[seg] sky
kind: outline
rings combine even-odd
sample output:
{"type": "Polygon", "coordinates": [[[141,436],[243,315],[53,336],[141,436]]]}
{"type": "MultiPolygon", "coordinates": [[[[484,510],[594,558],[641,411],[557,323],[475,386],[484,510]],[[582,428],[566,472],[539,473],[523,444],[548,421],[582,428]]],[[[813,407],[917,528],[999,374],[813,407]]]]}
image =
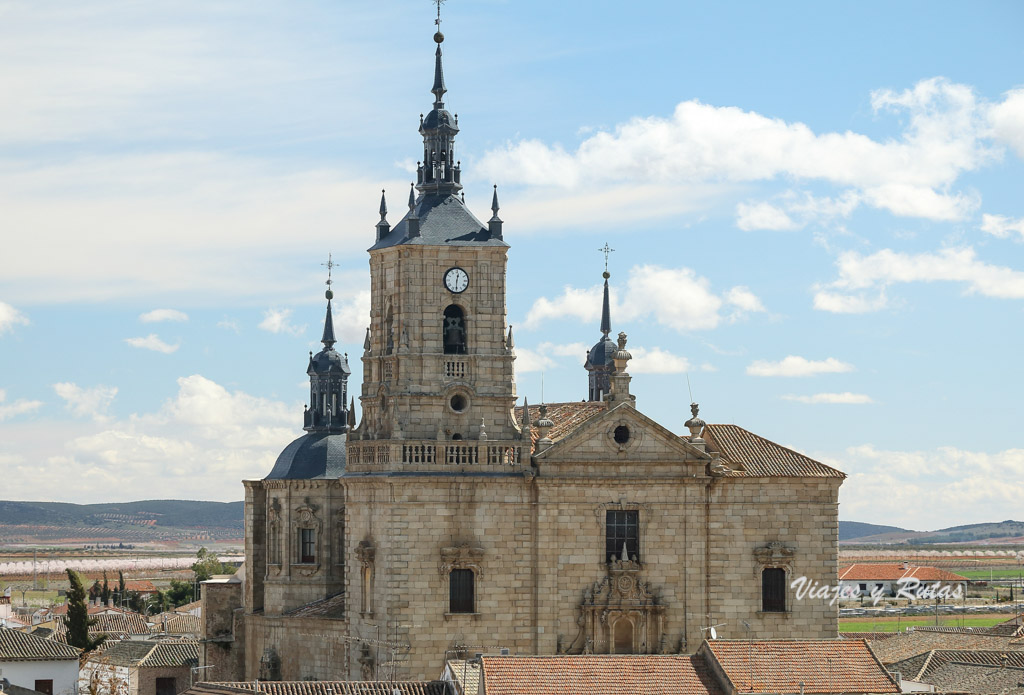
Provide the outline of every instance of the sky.
{"type": "MultiPolygon", "coordinates": [[[[442,9],[447,107],[460,115],[457,145],[468,205],[484,220],[497,183],[508,250],[508,319],[516,332],[518,393],[536,404],[586,398],[585,350],[598,340],[603,244],[611,245],[612,331],[628,333],[636,407],[679,434],[694,399],[706,421],[735,424],[846,471],[839,518],[922,530],[1020,517],[1024,472],[1019,396],[1024,379],[1024,76],[1024,6],[1017,2],[557,3],[528,0],[449,0],[442,9]]],[[[333,254],[337,347],[352,354],[351,391],[359,392],[361,342],[369,316],[368,261],[382,188],[397,223],[420,148],[418,117],[430,108],[436,8],[427,0],[375,3],[239,0],[0,0],[0,498],[94,502],[163,498],[241,500],[241,480],[266,476],[281,448],[300,434],[307,356],[323,329],[325,261],[333,254]]]]}

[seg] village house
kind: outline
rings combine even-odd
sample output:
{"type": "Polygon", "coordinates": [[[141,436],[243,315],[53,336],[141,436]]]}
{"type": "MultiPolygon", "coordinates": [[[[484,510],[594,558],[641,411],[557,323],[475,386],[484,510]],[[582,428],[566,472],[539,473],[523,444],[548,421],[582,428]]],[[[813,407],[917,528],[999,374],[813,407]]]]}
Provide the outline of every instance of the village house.
{"type": "Polygon", "coordinates": [[[163,641],[141,640],[128,640],[105,645],[90,654],[82,666],[77,686],[81,695],[95,692],[104,695],[176,695],[189,688],[198,672],[198,643],[194,641],[174,640],[163,641]]]}
{"type": "Polygon", "coordinates": [[[966,593],[967,578],[939,568],[913,565],[905,562],[888,564],[874,563],[857,563],[841,567],[838,573],[841,595],[850,597],[878,595],[890,597],[896,596],[929,599],[939,598],[945,602],[963,598],[966,593]]]}
{"type": "Polygon", "coordinates": [[[79,673],[79,649],[63,643],[46,639],[17,630],[0,627],[0,675],[10,683],[49,695],[75,695],[79,673]]]}

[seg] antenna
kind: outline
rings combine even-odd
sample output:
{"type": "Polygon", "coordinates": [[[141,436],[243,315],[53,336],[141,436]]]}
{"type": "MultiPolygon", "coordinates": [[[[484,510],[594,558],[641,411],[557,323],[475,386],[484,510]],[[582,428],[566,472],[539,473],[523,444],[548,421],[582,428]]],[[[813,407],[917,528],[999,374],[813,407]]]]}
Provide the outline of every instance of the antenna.
{"type": "MultiPolygon", "coordinates": [[[[718,633],[717,628],[722,627],[726,625],[724,622],[698,628],[702,631],[707,631],[709,635],[711,641],[718,639],[718,633]]],[[[709,623],[710,621],[711,615],[708,613],[709,623]]]]}
{"type": "Polygon", "coordinates": [[[692,391],[689,378],[688,372],[686,372],[686,378],[689,396],[692,404],[694,401],[692,394],[692,391]]]}
{"type": "Polygon", "coordinates": [[[542,405],[545,401],[544,400],[544,372],[542,369],[541,374],[541,401],[542,405]]]}

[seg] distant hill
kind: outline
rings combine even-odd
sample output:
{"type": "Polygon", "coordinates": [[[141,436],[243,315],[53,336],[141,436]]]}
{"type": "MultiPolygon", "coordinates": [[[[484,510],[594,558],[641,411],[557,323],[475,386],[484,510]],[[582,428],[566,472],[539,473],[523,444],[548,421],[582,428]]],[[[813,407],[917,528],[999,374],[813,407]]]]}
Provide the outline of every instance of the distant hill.
{"type": "Polygon", "coordinates": [[[1008,543],[1021,543],[1024,538],[1024,522],[1011,520],[994,522],[964,525],[924,532],[914,531],[888,526],[882,526],[857,522],[839,522],[839,542],[873,544],[909,544],[916,545],[954,543],[959,544],[985,544],[998,543],[1001,539],[1008,543]]]}

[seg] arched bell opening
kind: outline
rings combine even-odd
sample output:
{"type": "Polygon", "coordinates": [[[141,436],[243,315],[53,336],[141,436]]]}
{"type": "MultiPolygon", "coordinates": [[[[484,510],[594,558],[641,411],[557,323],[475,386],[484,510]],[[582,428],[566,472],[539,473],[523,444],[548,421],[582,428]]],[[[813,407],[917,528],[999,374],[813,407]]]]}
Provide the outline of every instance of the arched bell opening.
{"type": "Polygon", "coordinates": [[[443,319],[443,354],[467,354],[467,332],[466,319],[463,311],[458,305],[450,305],[444,310],[443,319]]]}

